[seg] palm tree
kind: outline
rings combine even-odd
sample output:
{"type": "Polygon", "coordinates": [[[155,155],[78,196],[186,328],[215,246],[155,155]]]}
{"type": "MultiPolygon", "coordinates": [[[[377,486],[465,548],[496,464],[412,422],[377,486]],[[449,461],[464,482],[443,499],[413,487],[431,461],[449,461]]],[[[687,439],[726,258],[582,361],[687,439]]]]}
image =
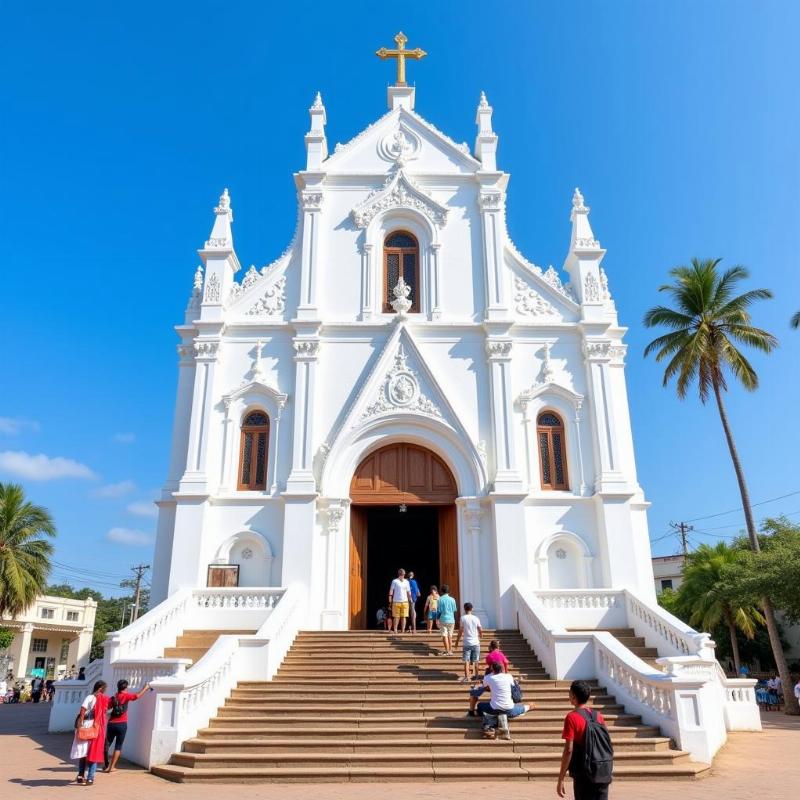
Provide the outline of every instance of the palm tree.
{"type": "MultiPolygon", "coordinates": [[[[713,392],[739,487],[749,541],[752,549],[758,553],[760,547],[747,486],[723,399],[729,373],[751,392],[758,388],[758,375],[737,345],[746,345],[768,354],[779,344],[773,335],[751,324],[750,307],[755,301],[772,298],[772,293],[766,289],[755,289],[736,294],[737,284],[750,275],[745,267],[735,266],[722,272],[719,268],[721,259],[702,260],[693,258],[690,266],[676,266],[670,272],[673,282],[660,286],[659,291],[669,293],[677,308],[659,305],[646,312],[643,323],[648,327],[664,326],[672,330],[648,343],[643,354],[656,353],[656,361],[668,360],[663,379],[664,386],[677,377],[676,389],[680,400],[685,398],[691,385],[697,380],[701,403],[706,403],[713,392]]],[[[771,601],[765,596],[761,601],[775,662],[784,686],[792,685],[771,601]]],[[[792,692],[786,692],[786,709],[791,713],[800,713],[797,701],[792,692]]]]}
{"type": "Polygon", "coordinates": [[[703,630],[712,630],[724,623],[728,630],[736,674],[738,675],[741,663],[737,637],[737,629],[749,639],[753,639],[758,626],[764,624],[764,618],[756,607],[739,603],[731,595],[731,587],[723,579],[723,571],[725,567],[738,561],[738,550],[724,542],[719,542],[715,547],[703,543],[687,557],[683,580],[678,591],[680,608],[687,614],[690,624],[698,626],[703,630]]]}
{"type": "Polygon", "coordinates": [[[54,547],[45,537],[53,537],[56,532],[52,518],[46,509],[26,501],[22,486],[0,483],[0,613],[17,614],[29,607],[44,590],[50,569],[50,556],[54,547]]]}
{"type": "Polygon", "coordinates": [[[791,317],[790,323],[793,328],[800,328],[800,310],[791,317]]]}

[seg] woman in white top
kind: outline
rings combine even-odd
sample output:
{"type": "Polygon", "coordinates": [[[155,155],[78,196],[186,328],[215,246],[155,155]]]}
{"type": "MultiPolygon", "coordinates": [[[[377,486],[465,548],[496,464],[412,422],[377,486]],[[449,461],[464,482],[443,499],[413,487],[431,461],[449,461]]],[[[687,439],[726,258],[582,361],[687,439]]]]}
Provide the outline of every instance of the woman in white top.
{"type": "Polygon", "coordinates": [[[105,753],[106,727],[106,720],[110,699],[105,693],[107,685],[104,681],[97,681],[94,686],[92,694],[88,695],[82,703],[76,722],[76,730],[71,749],[70,759],[79,761],[76,782],[80,784],[92,785],[98,764],[104,761],[105,753]],[[97,735],[91,739],[78,739],[78,728],[91,728],[96,722],[98,728],[97,735]]]}

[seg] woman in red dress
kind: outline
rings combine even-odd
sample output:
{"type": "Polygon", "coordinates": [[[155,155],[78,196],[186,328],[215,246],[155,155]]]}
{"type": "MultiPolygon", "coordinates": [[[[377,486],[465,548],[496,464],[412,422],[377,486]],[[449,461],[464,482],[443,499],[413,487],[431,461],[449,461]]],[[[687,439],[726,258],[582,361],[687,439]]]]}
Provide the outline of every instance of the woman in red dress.
{"type": "Polygon", "coordinates": [[[103,763],[105,759],[105,747],[107,714],[110,704],[111,698],[105,695],[107,684],[103,681],[97,681],[94,685],[92,693],[84,699],[76,723],[76,732],[72,747],[71,759],[79,759],[77,784],[93,785],[98,764],[103,763]],[[89,728],[96,724],[98,728],[97,735],[91,739],[87,740],[78,738],[77,730],[81,728],[89,728]]]}

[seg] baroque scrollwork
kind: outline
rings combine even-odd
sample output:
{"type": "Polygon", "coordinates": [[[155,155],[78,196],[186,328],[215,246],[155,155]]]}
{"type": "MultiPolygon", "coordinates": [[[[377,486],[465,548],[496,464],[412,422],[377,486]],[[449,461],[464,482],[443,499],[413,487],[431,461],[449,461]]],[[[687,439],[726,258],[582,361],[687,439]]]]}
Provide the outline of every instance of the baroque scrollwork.
{"type": "Polygon", "coordinates": [[[490,360],[497,360],[509,358],[512,350],[512,340],[487,340],[485,346],[486,353],[490,360]]]}
{"type": "Polygon", "coordinates": [[[285,276],[282,276],[271,285],[266,288],[258,299],[245,313],[254,316],[274,316],[282,314],[285,309],[285,290],[286,280],[285,276]]]}
{"type": "Polygon", "coordinates": [[[518,313],[536,317],[546,317],[559,316],[558,312],[552,304],[547,301],[537,292],[518,276],[515,276],[515,292],[514,299],[518,313]]]}
{"type": "Polygon", "coordinates": [[[600,286],[597,279],[593,273],[589,272],[585,277],[584,282],[584,302],[590,303],[601,302],[600,286]]]}
{"type": "Polygon", "coordinates": [[[295,360],[312,360],[316,358],[318,354],[320,344],[319,340],[313,339],[296,339],[292,341],[295,352],[295,360]]]}
{"type": "Polygon", "coordinates": [[[360,228],[366,228],[379,213],[396,208],[405,208],[415,210],[423,214],[434,224],[440,227],[446,225],[448,209],[426,194],[401,169],[394,175],[389,177],[382,188],[373,192],[360,204],[352,210],[351,216],[355,225],[360,228]]]}
{"type": "Polygon", "coordinates": [[[194,354],[197,359],[212,360],[216,358],[220,344],[218,340],[196,340],[193,346],[194,354]]]}
{"type": "Polygon", "coordinates": [[[205,291],[204,302],[209,303],[218,303],[220,299],[220,281],[217,273],[213,272],[207,277],[205,291]]]}

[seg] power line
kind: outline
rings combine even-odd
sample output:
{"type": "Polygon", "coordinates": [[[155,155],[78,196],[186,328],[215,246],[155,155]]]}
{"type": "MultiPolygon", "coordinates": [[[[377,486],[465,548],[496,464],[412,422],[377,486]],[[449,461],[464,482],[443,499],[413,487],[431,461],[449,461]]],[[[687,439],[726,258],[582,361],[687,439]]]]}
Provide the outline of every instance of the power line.
{"type": "MultiPolygon", "coordinates": [[[[687,520],[687,522],[694,522],[743,511],[743,507],[739,507],[737,508],[687,520]]],[[[759,506],[797,495],[800,495],[800,489],[786,494],[751,504],[751,508],[759,506]]]]}
{"type": "Polygon", "coordinates": [[[694,527],[684,522],[675,523],[669,522],[670,527],[677,531],[681,542],[682,550],[684,556],[688,555],[688,548],[687,544],[688,538],[688,532],[694,530],[694,527]]]}

